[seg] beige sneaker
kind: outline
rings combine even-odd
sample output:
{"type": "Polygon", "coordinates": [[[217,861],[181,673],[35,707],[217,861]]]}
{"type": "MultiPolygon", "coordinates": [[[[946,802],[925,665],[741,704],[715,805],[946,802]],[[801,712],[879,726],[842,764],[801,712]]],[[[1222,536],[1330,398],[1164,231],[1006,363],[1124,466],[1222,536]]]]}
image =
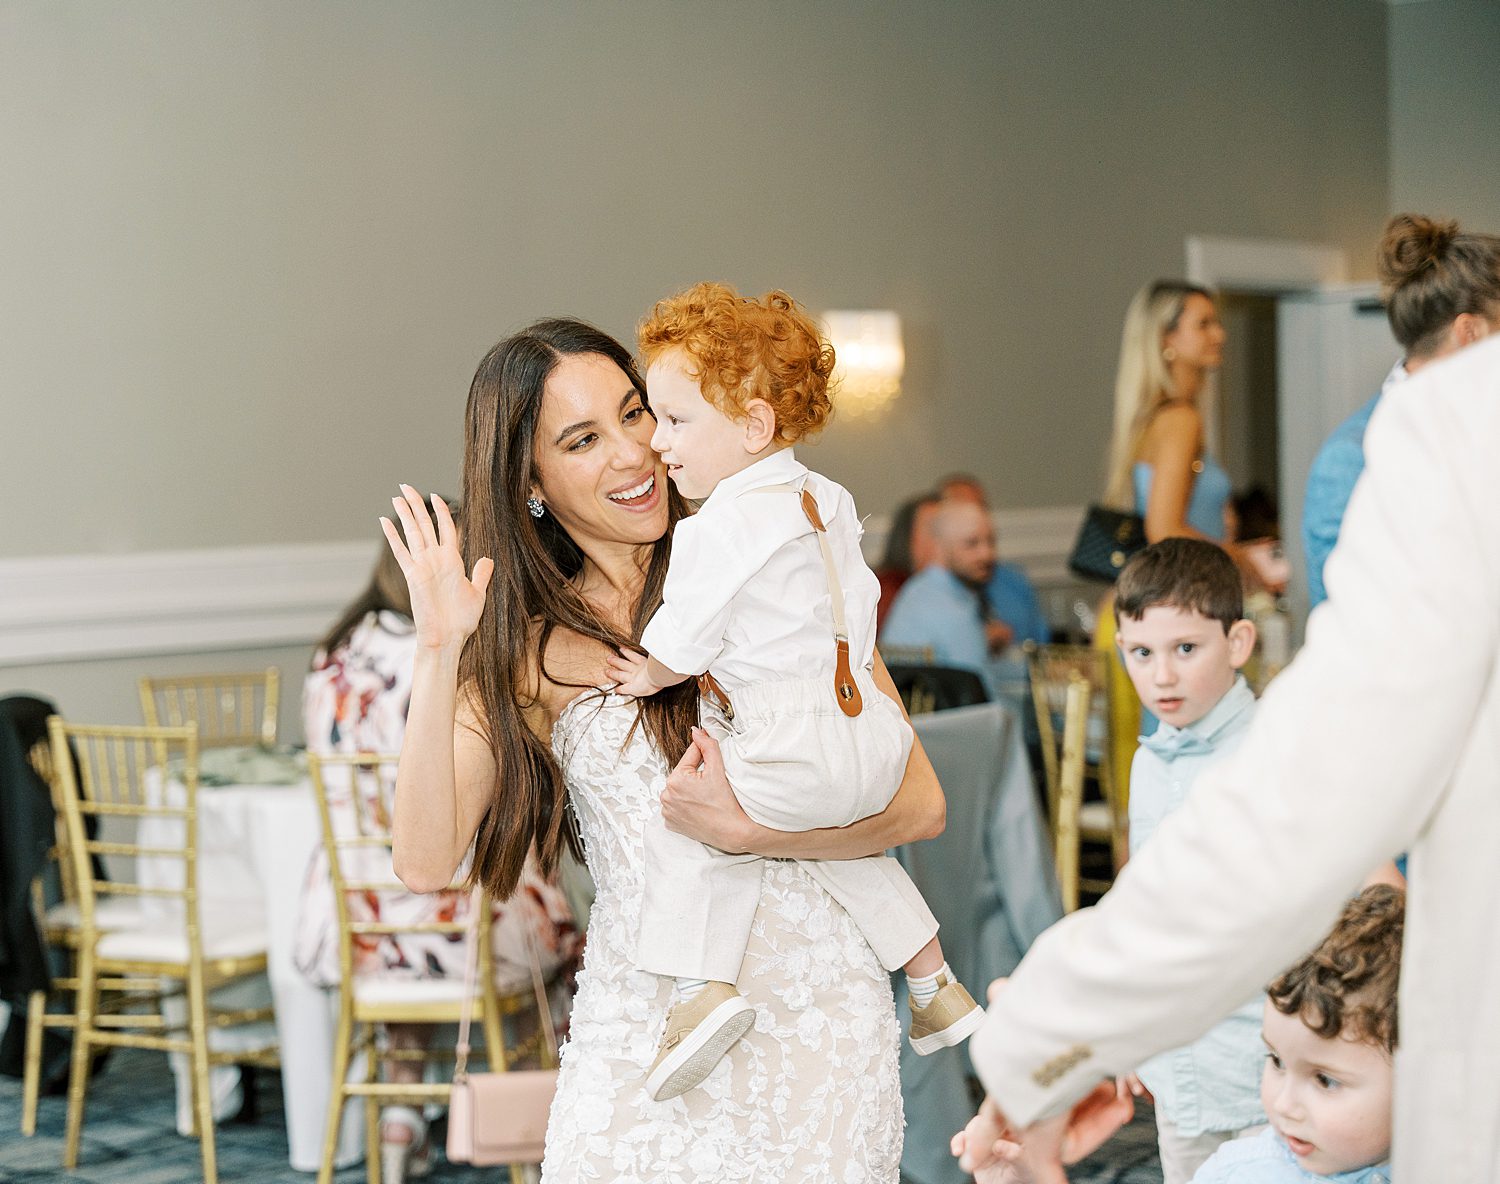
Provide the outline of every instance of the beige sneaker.
{"type": "Polygon", "coordinates": [[[920,1055],[928,1055],[941,1048],[957,1045],[974,1033],[982,1023],[985,1013],[962,985],[942,977],[939,992],[928,1006],[919,1008],[910,1000],[912,1014],[909,1037],[913,1049],[920,1055]]]}
{"type": "Polygon", "coordinates": [[[657,1057],[649,1073],[646,1085],[653,1099],[660,1101],[675,1097],[700,1084],[722,1057],[754,1023],[754,1009],[732,985],[724,982],[710,981],[693,998],[674,1005],[668,1013],[665,1034],[657,1057]]]}

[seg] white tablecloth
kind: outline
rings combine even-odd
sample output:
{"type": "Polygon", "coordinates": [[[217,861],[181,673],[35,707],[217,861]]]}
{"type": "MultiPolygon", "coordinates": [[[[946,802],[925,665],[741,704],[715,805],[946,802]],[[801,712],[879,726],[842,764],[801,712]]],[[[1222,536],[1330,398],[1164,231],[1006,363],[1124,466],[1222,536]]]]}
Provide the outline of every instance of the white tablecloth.
{"type": "MultiPolygon", "coordinates": [[[[294,785],[236,785],[200,788],[198,795],[200,910],[205,930],[221,924],[264,925],[267,935],[269,993],[275,1009],[275,1025],[280,1047],[290,1164],[295,1169],[312,1172],[320,1165],[331,1079],[338,995],[310,983],[293,965],[293,952],[302,885],[309,859],[322,841],[312,784],[305,781],[294,785]]],[[[345,1110],[335,1162],[343,1166],[363,1157],[363,1110],[351,1104],[345,1110]]],[[[180,885],[181,861],[166,859],[140,859],[135,874],[142,884],[180,885]]],[[[177,1073],[179,1130],[191,1130],[191,1087],[185,1058],[173,1058],[177,1073]]],[[[225,1006],[257,1006],[265,1003],[265,985],[248,984],[227,989],[214,1000],[225,1006]]],[[[218,1113],[237,1091],[238,1071],[227,1068],[216,1073],[214,1089],[218,1113]]],[[[254,1032],[214,1032],[214,1047],[245,1047],[258,1043],[254,1032]]],[[[157,818],[143,825],[142,841],[148,828],[175,825],[157,818]]]]}

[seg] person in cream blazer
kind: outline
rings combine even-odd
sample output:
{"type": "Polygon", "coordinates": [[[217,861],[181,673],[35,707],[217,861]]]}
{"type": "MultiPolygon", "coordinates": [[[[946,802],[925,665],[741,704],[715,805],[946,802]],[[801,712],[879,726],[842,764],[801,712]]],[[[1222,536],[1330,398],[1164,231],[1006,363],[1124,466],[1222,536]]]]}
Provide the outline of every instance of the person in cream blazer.
{"type": "Polygon", "coordinates": [[[1003,989],[971,1046],[972,1059],[992,1101],[1031,1141],[1028,1157],[1056,1150],[1058,1115],[1104,1079],[1130,1071],[1150,1055],[1193,1039],[1319,941],[1370,868],[1404,850],[1411,851],[1396,1072],[1394,1179],[1407,1183],[1483,1184],[1500,1179],[1500,568],[1500,340],[1491,339],[1418,373],[1383,402],[1368,429],[1368,469],[1353,494],[1343,534],[1326,570],[1330,600],[1312,615],[1305,649],[1266,693],[1241,749],[1202,776],[1198,790],[1127,867],[1101,905],[1069,916],[1042,936],[1003,989]]]}

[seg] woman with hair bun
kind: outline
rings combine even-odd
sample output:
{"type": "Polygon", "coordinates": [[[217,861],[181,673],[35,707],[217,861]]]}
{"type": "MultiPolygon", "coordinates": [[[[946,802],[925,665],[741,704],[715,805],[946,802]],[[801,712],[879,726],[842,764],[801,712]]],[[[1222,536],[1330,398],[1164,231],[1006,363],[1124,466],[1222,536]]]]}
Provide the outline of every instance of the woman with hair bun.
{"type": "Polygon", "coordinates": [[[1500,236],[1460,231],[1457,221],[1440,221],[1405,212],[1392,218],[1384,230],[1378,261],[1385,305],[1393,334],[1405,352],[1374,397],[1337,428],[1321,448],[1309,472],[1302,527],[1312,608],[1327,598],[1322,569],[1337,540],[1349,498],[1364,467],[1363,437],[1376,406],[1392,386],[1431,362],[1450,355],[1500,329],[1500,236]]]}
{"type": "MultiPolygon", "coordinates": [[[[309,750],[322,755],[395,752],[403,745],[418,642],[408,584],[393,553],[384,543],[368,584],[321,641],[303,685],[304,733],[309,750]]],[[[491,903],[495,983],[506,994],[529,989],[528,935],[548,982],[559,982],[575,968],[582,941],[567,899],[560,887],[528,863],[514,897],[491,903]]],[[[419,932],[363,936],[354,948],[354,973],[365,983],[381,980],[454,984],[464,977],[465,942],[451,934],[419,932]]],[[[341,981],[338,912],[326,848],[318,846],[304,876],[294,955],[296,968],[316,986],[336,987],[341,981]]],[[[387,888],[349,891],[345,904],[353,922],[416,925],[463,920],[469,908],[466,894],[444,891],[423,895],[387,888]]],[[[380,1122],[381,1175],[386,1184],[398,1184],[429,1172],[432,1158],[427,1119],[422,1109],[401,1104],[382,1107],[380,1122]]],[[[355,782],[349,770],[327,765],[323,773],[334,830],[345,837],[359,832],[355,782]]],[[[400,1023],[383,1024],[386,1046],[394,1052],[426,1049],[434,1032],[432,1024],[400,1023]]],[[[389,881],[392,867],[378,851],[343,857],[345,876],[389,881]]],[[[397,1084],[420,1081],[425,1066],[420,1061],[393,1056],[384,1066],[383,1079],[397,1084]]],[[[462,511],[456,501],[448,508],[456,530],[462,531],[462,511]]],[[[366,809],[384,809],[370,787],[365,787],[366,809]]],[[[431,522],[436,514],[430,497],[423,506],[431,522]]]]}

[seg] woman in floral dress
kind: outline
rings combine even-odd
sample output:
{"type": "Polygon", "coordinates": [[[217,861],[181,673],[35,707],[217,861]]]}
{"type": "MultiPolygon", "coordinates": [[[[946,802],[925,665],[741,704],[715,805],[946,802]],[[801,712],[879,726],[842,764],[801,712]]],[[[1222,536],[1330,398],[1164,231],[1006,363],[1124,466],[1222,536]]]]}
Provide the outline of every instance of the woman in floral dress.
{"type": "MultiPolygon", "coordinates": [[[[318,648],[303,688],[304,732],[309,750],[320,754],[400,751],[410,699],[416,639],[406,584],[387,547],[383,549],[369,585],[347,610],[318,648]]],[[[495,981],[503,993],[527,989],[530,982],[527,934],[535,944],[544,975],[557,982],[569,978],[583,941],[567,900],[559,888],[528,868],[515,897],[492,905],[495,981]]],[[[463,935],[427,933],[361,936],[355,944],[355,974],[430,980],[463,977],[465,952],[463,935]]],[[[340,980],[338,924],[326,853],[320,848],[311,860],[304,883],[296,949],[298,970],[320,986],[336,986],[340,980]]],[[[423,895],[396,890],[350,892],[350,919],[408,925],[463,919],[469,908],[466,893],[446,891],[423,895]]],[[[387,1183],[399,1184],[414,1161],[419,1172],[428,1153],[423,1115],[412,1107],[390,1106],[382,1114],[382,1152],[387,1183]]],[[[335,829],[352,833],[356,825],[351,788],[341,769],[327,769],[325,775],[335,829]]],[[[425,1048],[432,1031],[426,1024],[390,1024],[385,1033],[392,1048],[425,1048]]],[[[418,1080],[420,1064],[396,1060],[386,1066],[386,1080],[418,1080]]],[[[372,869],[371,879],[394,879],[388,861],[383,869],[372,869]]]]}

